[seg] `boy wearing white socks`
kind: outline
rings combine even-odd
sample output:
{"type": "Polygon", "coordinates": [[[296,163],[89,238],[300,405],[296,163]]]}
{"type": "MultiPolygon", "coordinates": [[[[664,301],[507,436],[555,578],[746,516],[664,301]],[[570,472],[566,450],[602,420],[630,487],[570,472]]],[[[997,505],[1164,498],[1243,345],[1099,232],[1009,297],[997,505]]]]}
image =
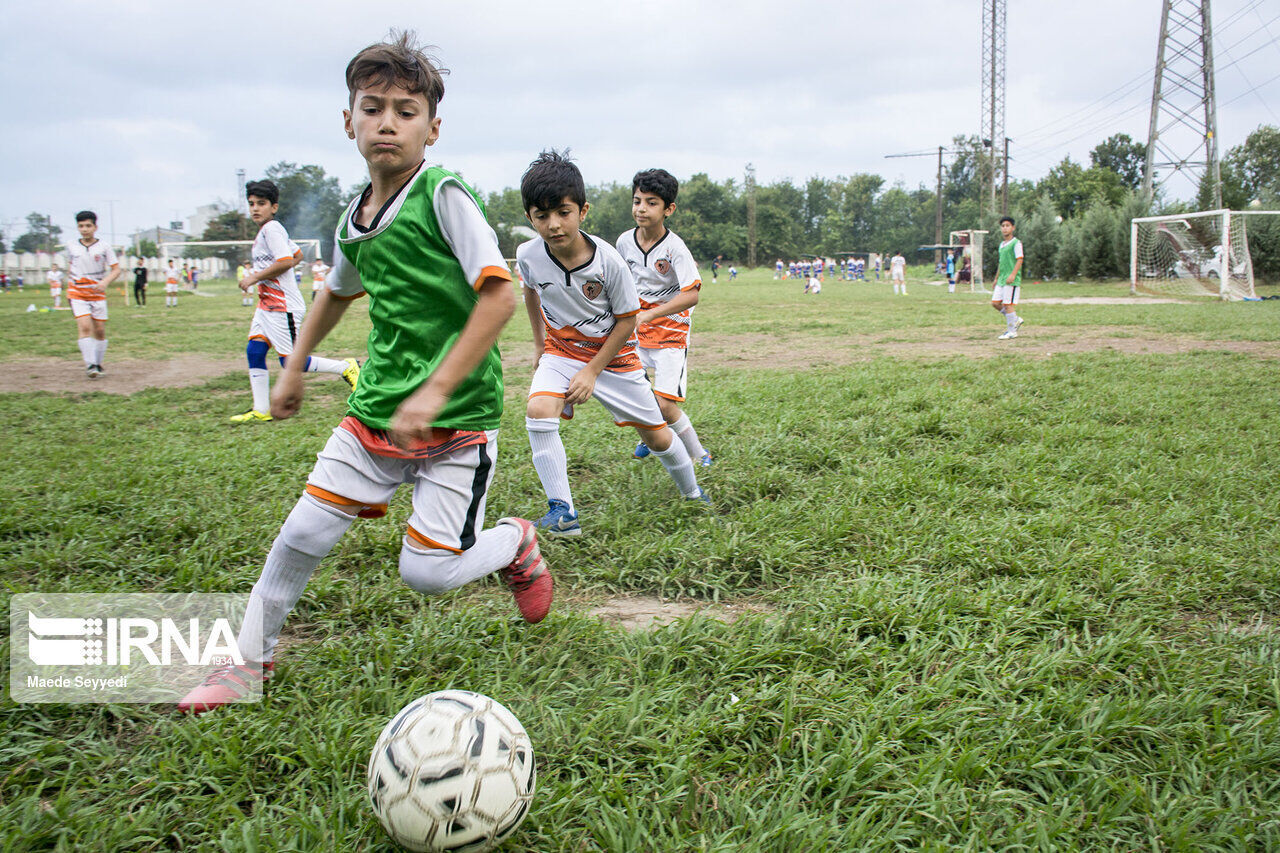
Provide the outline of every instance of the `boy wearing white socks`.
{"type": "Polygon", "coordinates": [[[113,248],[96,237],[97,219],[94,211],[84,210],[75,215],[80,238],[68,245],[69,301],[77,327],[78,345],[86,366],[86,378],[96,379],[104,373],[103,364],[107,347],[105,324],[108,318],[106,298],[107,287],[119,277],[121,271],[113,248]]]}
{"type": "MultiPolygon", "coordinates": [[[[698,303],[701,281],[695,260],[683,241],[664,224],[675,211],[679,182],[664,169],[653,169],[637,173],[633,178],[632,215],[638,226],[619,235],[615,245],[635,279],[641,310],[637,317],[637,354],[650,379],[664,419],[684,445],[690,457],[703,467],[712,465],[712,455],[702,446],[696,431],[680,405],[686,400],[689,338],[691,330],[691,309],[698,303]]],[[[650,449],[643,441],[635,447],[634,457],[640,460],[650,455],[650,449]]]]}
{"type": "Polygon", "coordinates": [[[1014,236],[1016,225],[1012,217],[1004,216],[1000,221],[1002,241],[999,247],[997,276],[993,289],[992,308],[1005,315],[1006,331],[997,337],[1000,341],[1017,338],[1019,328],[1023,322],[1016,312],[1021,284],[1024,253],[1021,241],[1014,236]]]}
{"type": "Polygon", "coordinates": [[[595,396],[619,425],[636,427],[642,441],[663,464],[685,498],[710,502],[698,484],[689,452],[666,424],[634,348],[633,337],[640,306],[630,270],[613,246],[580,230],[588,209],[582,175],[574,164],[554,151],[541,153],[524,174],[521,184],[522,205],[538,236],[517,248],[517,262],[525,290],[525,305],[532,328],[536,365],[525,414],[534,463],[548,500],[549,512],[535,523],[539,529],[555,535],[580,535],[581,529],[568,482],[566,453],[559,432],[560,420],[572,418],[573,407],[595,396]]]}

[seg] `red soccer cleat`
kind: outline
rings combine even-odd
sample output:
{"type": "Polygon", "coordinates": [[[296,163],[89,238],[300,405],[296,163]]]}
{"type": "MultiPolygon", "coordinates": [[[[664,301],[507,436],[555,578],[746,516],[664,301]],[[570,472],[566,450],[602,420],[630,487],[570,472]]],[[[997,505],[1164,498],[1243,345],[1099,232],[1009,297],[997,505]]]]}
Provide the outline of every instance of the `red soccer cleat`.
{"type": "Polygon", "coordinates": [[[507,517],[498,520],[498,524],[507,524],[517,527],[521,534],[516,556],[510,565],[500,570],[501,576],[511,590],[523,618],[530,623],[538,623],[549,613],[553,595],[553,580],[548,566],[539,549],[535,528],[531,522],[521,518],[507,517]]]}
{"type": "Polygon", "coordinates": [[[240,699],[248,695],[255,680],[266,682],[271,678],[274,670],[274,662],[261,664],[247,660],[245,665],[231,664],[215,670],[202,684],[191,691],[178,703],[178,711],[197,715],[240,699]]]}

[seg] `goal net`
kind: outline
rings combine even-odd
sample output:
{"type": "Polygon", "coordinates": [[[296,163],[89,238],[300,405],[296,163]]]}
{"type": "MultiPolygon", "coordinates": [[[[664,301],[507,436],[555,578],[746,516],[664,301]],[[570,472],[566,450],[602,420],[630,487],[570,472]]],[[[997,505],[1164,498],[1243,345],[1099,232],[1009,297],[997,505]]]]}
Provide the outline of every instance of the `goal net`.
{"type": "Polygon", "coordinates": [[[968,259],[970,272],[969,292],[988,292],[984,285],[983,266],[983,260],[984,236],[989,232],[982,230],[950,231],[949,242],[953,247],[962,248],[962,257],[958,259],[956,264],[957,276],[964,267],[964,259],[968,259]]]}
{"type": "MultiPolygon", "coordinates": [[[[233,275],[237,266],[251,263],[251,250],[254,240],[231,240],[227,241],[181,241],[163,242],[158,245],[160,269],[167,267],[167,259],[172,258],[179,264],[183,262],[185,255],[197,255],[203,259],[197,262],[202,266],[209,265],[211,269],[201,271],[210,274],[224,276],[233,275]]],[[[311,264],[321,256],[321,244],[319,239],[292,239],[304,255],[300,265],[309,273],[311,264]]]]}
{"type": "Polygon", "coordinates": [[[1223,209],[1173,215],[1134,218],[1131,223],[1130,275],[1132,289],[1163,295],[1186,296],[1211,296],[1229,300],[1256,299],[1253,265],[1249,249],[1248,220],[1251,215],[1277,215],[1272,211],[1234,211],[1223,209]]]}

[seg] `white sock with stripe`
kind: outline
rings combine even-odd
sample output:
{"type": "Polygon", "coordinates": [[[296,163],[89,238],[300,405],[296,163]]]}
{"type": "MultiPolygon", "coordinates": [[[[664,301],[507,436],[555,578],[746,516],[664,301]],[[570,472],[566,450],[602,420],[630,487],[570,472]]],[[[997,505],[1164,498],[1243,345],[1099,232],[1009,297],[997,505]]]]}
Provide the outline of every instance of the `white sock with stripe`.
{"type": "Polygon", "coordinates": [[[427,595],[439,594],[484,577],[508,565],[515,559],[521,535],[519,528],[509,524],[500,524],[477,535],[473,547],[459,554],[439,549],[422,550],[410,537],[405,537],[399,560],[400,577],[410,588],[427,595]]]}
{"type": "Polygon", "coordinates": [[[690,456],[682,441],[673,440],[667,450],[661,451],[651,448],[653,455],[657,457],[674,480],[681,494],[687,498],[696,497],[700,491],[690,456]]]}
{"type": "Polygon", "coordinates": [[[270,550],[259,578],[252,590],[238,640],[240,651],[247,660],[263,662],[272,660],[274,649],[285,620],[301,595],[309,579],[322,559],[335,546],[355,518],[321,503],[305,493],[285,521],[270,550]]]}
{"type": "Polygon", "coordinates": [[[306,372],[318,372],[336,374],[341,375],[348,365],[343,361],[315,356],[310,356],[306,368],[306,372]]]}
{"type": "Polygon", "coordinates": [[[533,463],[548,499],[562,500],[568,505],[571,512],[575,512],[567,475],[567,458],[563,443],[559,433],[559,418],[525,418],[531,447],[533,463]]]}
{"type": "Polygon", "coordinates": [[[252,408],[257,411],[265,413],[269,411],[269,370],[258,368],[249,368],[249,377],[253,401],[252,408]]]}
{"type": "Polygon", "coordinates": [[[86,366],[96,364],[94,358],[96,347],[94,346],[95,342],[91,337],[83,337],[78,339],[77,343],[80,350],[86,366]]]}
{"type": "Polygon", "coordinates": [[[668,424],[684,445],[691,459],[700,460],[707,452],[701,443],[691,422],[686,413],[682,413],[681,417],[674,423],[668,424]]]}

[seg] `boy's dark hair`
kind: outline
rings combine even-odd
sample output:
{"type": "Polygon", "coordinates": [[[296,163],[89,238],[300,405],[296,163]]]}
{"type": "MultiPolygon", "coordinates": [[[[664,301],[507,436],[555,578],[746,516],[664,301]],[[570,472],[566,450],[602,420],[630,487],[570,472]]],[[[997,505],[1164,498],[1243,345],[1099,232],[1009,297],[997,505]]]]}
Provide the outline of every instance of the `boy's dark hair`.
{"type": "Polygon", "coordinates": [[[96,213],[90,210],[82,210],[76,214],[75,221],[78,223],[82,221],[90,221],[96,224],[97,222],[97,218],[96,213]]]}
{"type": "Polygon", "coordinates": [[[555,209],[567,198],[581,207],[586,203],[585,187],[582,174],[569,158],[568,149],[562,154],[552,149],[541,153],[530,165],[522,177],[520,190],[523,208],[527,212],[532,208],[547,211],[555,209]]]}
{"type": "Polygon", "coordinates": [[[273,204],[279,204],[279,191],[274,181],[263,179],[248,182],[246,186],[246,199],[254,196],[265,199],[273,204]]]}
{"type": "Polygon", "coordinates": [[[675,177],[663,169],[650,169],[636,173],[633,178],[632,187],[633,193],[639,191],[659,196],[663,200],[665,207],[675,203],[678,194],[679,184],[675,177]]]}
{"type": "Polygon", "coordinates": [[[393,85],[399,85],[412,94],[422,94],[429,104],[429,118],[434,118],[437,106],[444,96],[443,74],[449,73],[416,42],[416,33],[411,30],[397,31],[392,29],[386,41],[370,45],[357,53],[347,66],[345,77],[349,92],[350,105],[354,105],[355,95],[358,89],[383,89],[393,85]]]}
{"type": "Polygon", "coordinates": [[[1001,216],[999,223],[1008,222],[1016,227],[1016,223],[1014,219],[1010,216],[1001,216]]]}

